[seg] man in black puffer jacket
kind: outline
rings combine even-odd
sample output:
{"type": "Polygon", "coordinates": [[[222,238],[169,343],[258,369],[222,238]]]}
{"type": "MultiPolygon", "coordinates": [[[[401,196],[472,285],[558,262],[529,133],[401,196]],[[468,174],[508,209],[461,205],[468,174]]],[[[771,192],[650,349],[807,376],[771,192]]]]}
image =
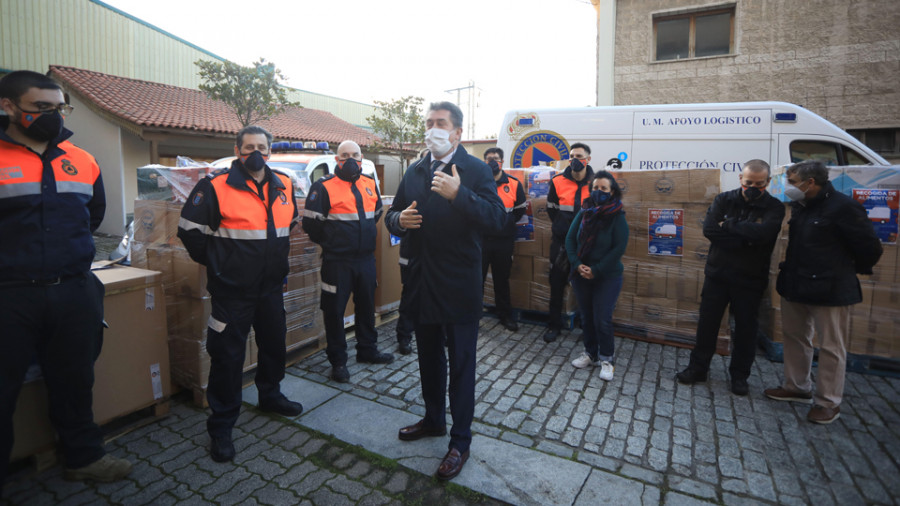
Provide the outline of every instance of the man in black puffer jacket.
{"type": "Polygon", "coordinates": [[[882,246],[862,205],[836,190],[828,180],[828,170],[821,161],[809,160],[792,165],[786,171],[787,183],[785,194],[793,200],[787,251],[777,281],[777,291],[782,297],[782,313],[784,344],[784,382],[781,387],[766,390],[765,394],[772,399],[807,402],[814,398],[815,404],[806,417],[812,423],[827,424],[838,418],[844,385],[851,305],[861,302],[863,297],[856,274],[870,274],[882,253],[882,246]],[[819,337],[820,347],[815,397],[812,396],[811,366],[814,352],[812,338],[814,333],[819,337]]]}

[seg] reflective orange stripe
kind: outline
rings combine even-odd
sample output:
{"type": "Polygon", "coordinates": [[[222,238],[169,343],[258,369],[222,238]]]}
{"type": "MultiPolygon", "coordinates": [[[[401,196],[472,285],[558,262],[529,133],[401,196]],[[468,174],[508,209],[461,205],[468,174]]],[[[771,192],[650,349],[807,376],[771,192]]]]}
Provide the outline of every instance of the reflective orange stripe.
{"type": "Polygon", "coordinates": [[[355,196],[352,191],[352,185],[356,186],[361,195],[365,214],[368,217],[374,218],[377,200],[377,193],[374,179],[366,177],[360,177],[352,184],[337,177],[332,177],[322,182],[327,192],[330,205],[328,212],[328,219],[347,220],[358,220],[358,212],[355,196]]]}
{"type": "Polygon", "coordinates": [[[515,207],[516,196],[519,183],[515,178],[508,177],[508,182],[497,186],[497,193],[504,205],[505,209],[509,212],[515,207]]]}
{"type": "Polygon", "coordinates": [[[578,183],[570,179],[566,178],[562,173],[552,178],[552,182],[555,186],[560,210],[567,211],[574,211],[574,207],[576,202],[580,203],[590,195],[590,189],[588,184],[585,184],[579,188],[578,183]]]}
{"type": "MultiPolygon", "coordinates": [[[[247,180],[247,189],[237,189],[227,184],[227,174],[211,179],[216,193],[221,217],[219,228],[215,235],[236,239],[266,239],[267,223],[267,206],[270,187],[268,183],[263,186],[264,201],[260,199],[252,180],[247,180]]],[[[273,172],[272,174],[280,179],[287,190],[277,190],[279,194],[272,205],[272,213],[277,236],[287,236],[293,216],[292,202],[288,194],[292,189],[289,177],[273,172]]]]}
{"type": "MultiPolygon", "coordinates": [[[[0,141],[0,198],[41,194],[43,164],[42,159],[24,147],[0,141]]],[[[57,146],[65,153],[51,161],[58,193],[80,193],[93,195],[93,186],[100,174],[99,166],[91,155],[65,140],[57,146]]]]}

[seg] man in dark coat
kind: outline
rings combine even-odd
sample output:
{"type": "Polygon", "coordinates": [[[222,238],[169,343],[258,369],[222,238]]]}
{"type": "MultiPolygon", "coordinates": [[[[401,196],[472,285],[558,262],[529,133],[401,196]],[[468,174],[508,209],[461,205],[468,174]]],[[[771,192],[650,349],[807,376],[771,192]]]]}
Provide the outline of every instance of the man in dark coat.
{"type": "Polygon", "coordinates": [[[462,112],[451,102],[432,103],[426,119],[426,144],[431,153],[410,167],[401,182],[385,221],[388,231],[408,241],[410,250],[407,283],[412,292],[410,313],[416,316],[415,329],[421,382],[426,411],[424,418],[413,425],[400,429],[398,437],[405,441],[444,435],[446,431],[445,397],[448,366],[444,351],[445,343],[449,353],[450,403],[453,419],[449,449],[438,468],[437,478],[446,480],[457,476],[468,458],[474,407],[475,355],[479,320],[482,313],[481,234],[499,232],[505,223],[506,213],[496,191],[496,185],[487,164],[469,155],[460,144],[462,129],[462,112]]]}
{"type": "Polygon", "coordinates": [[[724,192],[718,195],[710,207],[703,225],[703,233],[711,242],[706,265],[695,345],[687,368],[676,375],[679,382],[686,384],[706,381],[711,360],[715,351],[718,332],[726,307],[730,306],[735,319],[735,328],[730,366],[731,391],[737,395],[747,395],[749,389],[747,381],[757,351],[758,310],[763,293],[768,283],[770,259],[785,215],[785,206],[765,191],[771,178],[769,164],[758,159],[745,162],[740,178],[740,188],[724,192]]]}
{"type": "Polygon", "coordinates": [[[884,250],[862,205],[843,193],[838,192],[828,180],[828,168],[819,160],[809,160],[790,166],[786,172],[787,182],[785,195],[793,200],[788,243],[785,260],[781,265],[776,287],[782,298],[782,315],[784,346],[784,382],[781,387],[766,389],[765,394],[774,400],[808,402],[812,399],[816,403],[806,416],[811,423],[829,424],[839,417],[844,385],[851,305],[863,301],[857,274],[870,274],[884,250]],[[814,334],[818,336],[820,343],[816,386],[814,396],[811,375],[814,334]]]}

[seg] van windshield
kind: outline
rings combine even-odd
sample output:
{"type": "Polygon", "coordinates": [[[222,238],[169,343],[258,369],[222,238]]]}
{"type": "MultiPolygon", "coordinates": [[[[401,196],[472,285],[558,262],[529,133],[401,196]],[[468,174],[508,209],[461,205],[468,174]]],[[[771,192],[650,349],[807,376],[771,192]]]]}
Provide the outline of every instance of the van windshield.
{"type": "Polygon", "coordinates": [[[270,160],[266,163],[271,168],[279,169],[284,172],[290,175],[295,189],[295,198],[306,198],[307,193],[310,185],[308,173],[306,169],[308,163],[302,162],[283,162],[270,160]]]}

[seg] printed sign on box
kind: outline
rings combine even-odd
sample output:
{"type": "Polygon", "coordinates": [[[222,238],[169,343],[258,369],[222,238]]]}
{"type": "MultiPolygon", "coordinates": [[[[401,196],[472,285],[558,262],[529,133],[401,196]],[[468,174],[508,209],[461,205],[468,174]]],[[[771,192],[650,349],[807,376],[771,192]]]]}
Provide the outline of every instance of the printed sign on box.
{"type": "Polygon", "coordinates": [[[876,233],[882,242],[886,244],[896,244],[898,231],[898,209],[900,202],[900,190],[870,189],[853,188],[852,197],[866,209],[867,214],[875,229],[876,233]]]}
{"type": "Polygon", "coordinates": [[[653,255],[682,256],[683,252],[684,213],[683,209],[651,209],[648,212],[649,237],[648,244],[648,254],[653,255]]]}

